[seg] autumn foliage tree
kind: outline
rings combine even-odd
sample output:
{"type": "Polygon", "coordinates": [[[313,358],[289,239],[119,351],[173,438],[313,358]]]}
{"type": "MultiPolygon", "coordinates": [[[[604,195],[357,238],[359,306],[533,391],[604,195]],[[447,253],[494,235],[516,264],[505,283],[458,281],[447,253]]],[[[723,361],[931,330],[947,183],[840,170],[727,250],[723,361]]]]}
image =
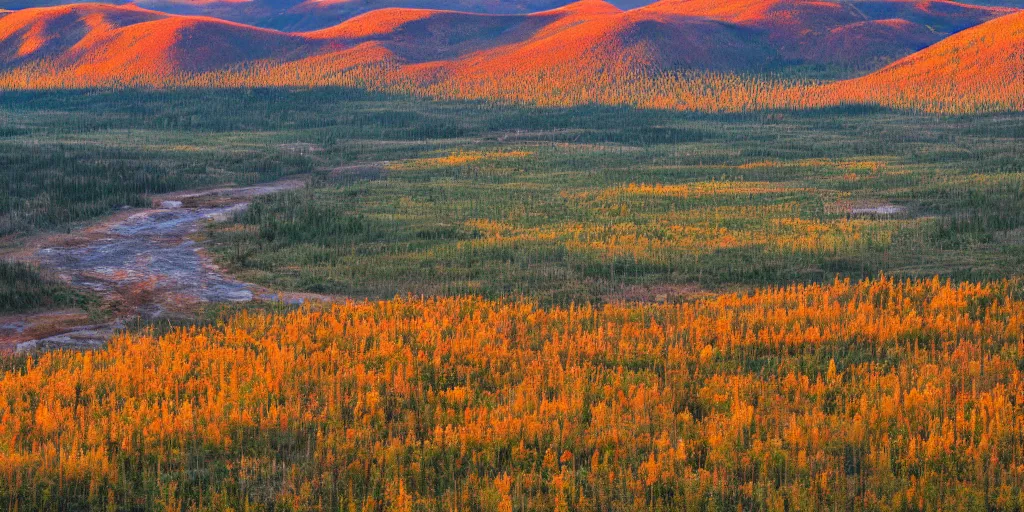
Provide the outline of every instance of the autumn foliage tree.
{"type": "Polygon", "coordinates": [[[215,327],[178,330],[163,336],[121,336],[101,352],[48,352],[0,376],[0,501],[11,510],[86,507],[192,509],[580,510],[833,509],[1014,509],[1021,506],[1023,468],[1021,349],[1024,345],[1024,299],[1019,282],[953,284],[939,280],[899,281],[883,277],[865,281],[770,288],[676,305],[620,305],[541,308],[525,302],[494,302],[474,298],[408,299],[307,308],[288,314],[242,313],[215,327]]]}

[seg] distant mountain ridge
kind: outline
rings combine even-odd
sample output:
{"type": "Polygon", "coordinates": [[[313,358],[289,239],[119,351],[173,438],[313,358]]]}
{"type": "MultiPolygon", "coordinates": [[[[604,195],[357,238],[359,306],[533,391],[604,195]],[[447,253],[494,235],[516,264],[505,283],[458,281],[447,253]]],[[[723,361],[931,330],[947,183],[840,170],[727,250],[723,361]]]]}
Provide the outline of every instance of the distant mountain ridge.
{"type": "MultiPolygon", "coordinates": [[[[364,13],[385,8],[414,8],[439,9],[490,14],[521,14],[559,8],[571,2],[564,0],[343,0],[104,0],[104,3],[115,5],[133,4],[145,8],[173,14],[209,16],[251,25],[287,31],[302,31],[326,28],[364,13]]],[[[0,0],[0,9],[18,9],[72,4],[76,2],[63,0],[0,0]]],[[[636,6],[637,1],[624,0],[626,8],[636,6]]]]}
{"type": "MultiPolygon", "coordinates": [[[[120,5],[134,2],[138,6],[167,13],[209,16],[240,23],[286,31],[306,31],[330,27],[355,16],[383,8],[412,8],[435,9],[492,14],[522,14],[554,9],[570,4],[573,0],[103,0],[107,3],[120,5]]],[[[51,6],[75,3],[67,0],[0,0],[0,10],[51,6]]],[[[1024,0],[971,0],[966,2],[981,5],[999,5],[1024,8],[1024,0]]],[[[611,3],[624,10],[641,7],[654,3],[654,0],[615,0],[611,3]]],[[[730,2],[714,2],[724,4],[730,2]]]]}
{"type": "MultiPolygon", "coordinates": [[[[429,91],[436,96],[529,99],[531,94],[555,94],[566,102],[591,101],[635,102],[631,96],[652,94],[636,84],[667,73],[721,73],[734,76],[785,75],[791,68],[805,66],[839,66],[878,72],[862,79],[824,88],[832,102],[855,97],[881,101],[864,88],[882,88],[897,97],[905,83],[933,92],[919,76],[953,76],[952,80],[987,80],[986,75],[951,75],[965,54],[995,62],[1009,54],[1002,66],[975,66],[981,72],[1011,79],[1019,78],[1017,11],[936,0],[662,0],[628,11],[601,0],[582,0],[562,7],[526,14],[495,15],[444,10],[393,8],[371,11],[318,31],[284,32],[202,16],[175,15],[131,5],[81,4],[19,10],[0,16],[0,74],[6,87],[137,85],[159,85],[199,79],[211,86],[275,84],[316,85],[340,81],[408,91],[429,91]],[[957,53],[957,45],[967,45],[967,53],[957,53]],[[616,87],[628,87],[630,92],[614,93],[616,87]]],[[[638,103],[672,106],[672,91],[638,103]]],[[[807,103],[792,87],[785,94],[807,103]]]]}

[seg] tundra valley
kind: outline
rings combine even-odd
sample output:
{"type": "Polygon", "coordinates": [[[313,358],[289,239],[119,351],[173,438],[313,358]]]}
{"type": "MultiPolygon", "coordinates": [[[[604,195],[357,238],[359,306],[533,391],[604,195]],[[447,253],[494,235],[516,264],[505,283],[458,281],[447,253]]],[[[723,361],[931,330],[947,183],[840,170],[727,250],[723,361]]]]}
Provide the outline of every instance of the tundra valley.
{"type": "Polygon", "coordinates": [[[75,3],[58,0],[0,0],[0,510],[674,511],[679,510],[987,511],[1024,509],[1024,7],[1014,0],[675,0],[606,2],[602,0],[151,0],[75,3]]]}

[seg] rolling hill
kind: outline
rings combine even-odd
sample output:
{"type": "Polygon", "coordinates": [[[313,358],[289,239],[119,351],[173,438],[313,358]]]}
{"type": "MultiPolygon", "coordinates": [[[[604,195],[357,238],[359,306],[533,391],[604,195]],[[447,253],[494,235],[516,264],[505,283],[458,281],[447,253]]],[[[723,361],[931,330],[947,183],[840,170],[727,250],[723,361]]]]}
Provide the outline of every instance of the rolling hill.
{"type": "Polygon", "coordinates": [[[84,80],[144,82],[183,73],[199,73],[267,59],[282,60],[302,55],[316,46],[304,37],[202,17],[173,16],[132,6],[114,6],[102,4],[77,4],[75,5],[21,10],[0,18],[0,63],[9,68],[30,65],[44,65],[84,80]]]}
{"type": "Polygon", "coordinates": [[[1024,109],[1024,12],[1005,16],[954,35],[922,51],[909,56],[867,76],[837,84],[833,87],[852,100],[874,102],[896,106],[907,105],[930,105],[937,110],[959,110],[968,105],[981,106],[991,109],[1024,109]]]}
{"type": "MultiPolygon", "coordinates": [[[[502,14],[520,14],[556,8],[570,2],[563,0],[321,0],[105,0],[112,5],[132,4],[145,8],[173,14],[214,17],[240,23],[286,31],[314,30],[329,27],[348,19],[371,11],[386,8],[407,8],[446,9],[479,13],[502,14]]],[[[0,0],[0,9],[17,9],[70,4],[76,2],[65,0],[0,0]]]]}
{"type": "Polygon", "coordinates": [[[768,43],[784,59],[801,63],[834,64],[863,68],[902,57],[936,42],[953,33],[1012,12],[1008,9],[974,6],[941,0],[857,0],[853,1],[807,0],[734,0],[727,2],[712,0],[661,0],[639,10],[678,16],[705,18],[729,23],[763,33],[768,43]]]}
{"type": "Polygon", "coordinates": [[[857,3],[808,0],[736,0],[724,3],[711,0],[663,0],[639,9],[624,11],[601,0],[584,0],[561,8],[528,15],[493,16],[436,10],[383,9],[359,16],[332,28],[306,34],[314,39],[341,41],[350,46],[371,41],[390,51],[400,63],[430,64],[435,68],[446,68],[455,75],[540,71],[571,65],[580,73],[644,70],[696,69],[741,72],[761,72],[792,64],[838,65],[860,69],[874,69],[935,43],[963,26],[973,26],[1012,11],[979,7],[943,1],[914,2],[898,0],[887,11],[876,6],[879,1],[857,3]],[[859,10],[861,4],[876,14],[872,17],[859,10]]]}
{"type": "MultiPolygon", "coordinates": [[[[638,70],[702,69],[709,70],[744,70],[755,69],[774,60],[773,52],[743,29],[712,20],[655,15],[638,11],[612,12],[605,7],[598,16],[575,13],[564,22],[553,25],[522,42],[471,56],[459,64],[459,71],[480,73],[509,72],[513,71],[542,72],[566,66],[569,73],[610,73],[623,74],[638,70]]],[[[603,2],[586,1],[576,4],[580,10],[594,11],[601,9],[603,2]]]]}
{"type": "MultiPolygon", "coordinates": [[[[491,14],[524,14],[554,9],[572,3],[570,0],[312,0],[133,0],[134,4],[144,8],[175,14],[208,16],[246,24],[285,31],[298,31],[322,29],[371,11],[387,8],[403,8],[438,9],[491,14]]],[[[935,3],[916,0],[845,0],[842,5],[853,6],[874,19],[903,18],[913,10],[920,9],[915,5],[935,3]],[[878,17],[886,9],[894,9],[893,15],[878,17]],[[909,8],[887,6],[887,4],[903,4],[909,8]]],[[[66,0],[0,0],[0,9],[16,9],[69,4],[75,2],[66,0]]],[[[968,4],[1024,7],[1024,0],[977,0],[964,2],[968,4]]],[[[612,4],[624,10],[650,5],[654,0],[612,0],[612,4]]],[[[692,3],[696,7],[721,5],[720,10],[728,11],[738,2],[704,2],[697,0],[684,0],[676,3],[692,3]]],[[[934,27],[939,27],[939,32],[949,32],[941,19],[934,27]]],[[[106,3],[119,4],[132,3],[128,0],[106,0],[106,3]]],[[[918,23],[929,24],[921,20],[909,20],[918,23]]]]}
{"type": "Polygon", "coordinates": [[[371,11],[325,29],[306,32],[283,32],[200,16],[168,14],[131,5],[83,4],[18,10],[0,18],[0,87],[76,87],[120,84],[222,86],[283,85],[352,85],[438,96],[560,103],[605,102],[673,108],[717,102],[749,108],[758,105],[809,105],[853,101],[880,102],[877,96],[893,90],[908,103],[941,94],[993,98],[1016,91],[1020,80],[1020,15],[1009,9],[980,7],[942,0],[858,0],[851,2],[824,0],[663,0],[627,12],[604,0],[582,0],[563,7],[527,14],[484,14],[445,10],[394,8],[371,11]],[[878,72],[860,79],[822,86],[787,81],[791,67],[817,66],[878,72]],[[716,84],[685,83],[695,74],[716,84]],[[767,86],[758,77],[773,76],[767,86]]]}
{"type": "Polygon", "coordinates": [[[390,9],[371,12],[329,29],[305,34],[311,38],[351,46],[373,42],[389,51],[398,62],[443,70],[449,76],[475,76],[511,73],[545,72],[565,68],[576,75],[606,72],[628,73],[632,70],[692,68],[709,69],[751,69],[774,58],[770,51],[746,37],[750,35],[742,29],[711,20],[671,17],[636,11],[625,12],[602,0],[584,0],[562,8],[526,15],[484,15],[444,11],[390,9]]]}

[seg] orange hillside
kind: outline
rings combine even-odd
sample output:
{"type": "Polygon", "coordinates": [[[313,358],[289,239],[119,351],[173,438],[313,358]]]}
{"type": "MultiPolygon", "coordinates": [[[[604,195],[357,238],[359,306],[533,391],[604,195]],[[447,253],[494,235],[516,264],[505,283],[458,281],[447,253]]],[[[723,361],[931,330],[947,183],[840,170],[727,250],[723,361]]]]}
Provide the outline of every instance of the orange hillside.
{"type": "Polygon", "coordinates": [[[100,81],[111,80],[146,81],[181,73],[197,73],[265,59],[284,59],[308,51],[312,46],[303,37],[202,17],[174,16],[129,6],[122,7],[96,4],[79,4],[70,6],[21,10],[0,19],[0,63],[10,66],[33,64],[51,66],[63,72],[82,78],[100,81]]]}
{"type": "Polygon", "coordinates": [[[868,101],[897,106],[908,104],[921,105],[937,110],[960,110],[969,106],[973,109],[980,105],[993,109],[1024,109],[1024,13],[1017,13],[997,19],[962,32],[867,76],[832,86],[852,101],[868,101]]]}
{"type": "Polygon", "coordinates": [[[700,17],[732,23],[761,31],[782,57],[790,60],[824,64],[865,65],[881,59],[893,60],[923,48],[958,30],[984,22],[1013,11],[1008,9],[971,6],[943,0],[916,2],[900,0],[873,0],[858,2],[831,0],[733,0],[724,2],[715,0],[662,0],[640,10],[683,16],[700,17]]]}
{"type": "Polygon", "coordinates": [[[807,107],[862,102],[936,110],[1019,108],[1021,104],[1021,15],[1010,9],[979,7],[942,0],[665,0],[626,12],[602,0],[583,0],[561,8],[524,15],[494,15],[423,9],[384,9],[360,15],[328,29],[301,33],[286,33],[204,17],[172,15],[135,7],[87,4],[21,10],[0,16],[0,88],[80,87],[122,85],[221,87],[342,85],[444,98],[470,98],[564,105],[598,103],[663,108],[734,110],[807,107]],[[841,66],[843,70],[875,70],[901,58],[897,63],[862,79],[822,86],[786,77],[790,66],[841,66]]]}
{"type": "Polygon", "coordinates": [[[612,72],[620,74],[638,70],[697,69],[718,70],[749,70],[758,68],[773,60],[773,52],[740,28],[719,22],[689,17],[666,16],[660,13],[640,11],[617,12],[600,6],[605,2],[587,1],[560,11],[565,17],[525,41],[467,57],[465,63],[456,71],[462,74],[520,71],[534,72],[555,69],[563,66],[571,67],[573,73],[591,73],[612,72]],[[601,14],[580,14],[590,12],[597,11],[601,14]]]}

